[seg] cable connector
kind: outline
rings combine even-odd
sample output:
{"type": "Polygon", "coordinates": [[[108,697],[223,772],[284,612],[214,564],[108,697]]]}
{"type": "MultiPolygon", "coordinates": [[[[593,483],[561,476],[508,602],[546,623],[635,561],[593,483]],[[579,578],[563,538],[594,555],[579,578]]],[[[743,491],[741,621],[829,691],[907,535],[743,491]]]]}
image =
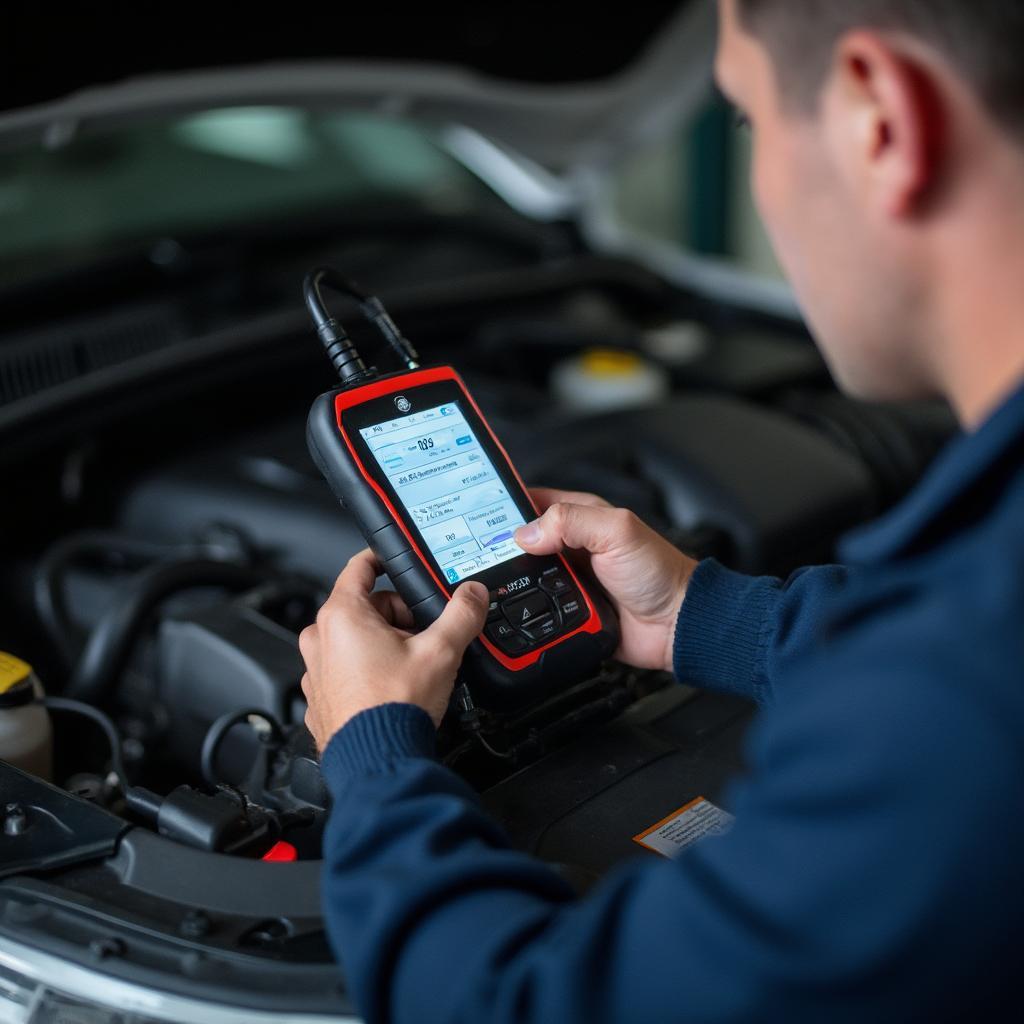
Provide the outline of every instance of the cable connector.
{"type": "Polygon", "coordinates": [[[457,686],[455,693],[459,714],[460,725],[463,730],[471,734],[478,734],[482,728],[482,723],[480,713],[476,707],[467,685],[463,683],[457,686]]]}
{"type": "Polygon", "coordinates": [[[480,712],[477,708],[467,685],[463,683],[456,686],[455,694],[460,714],[460,725],[463,730],[475,737],[487,753],[494,757],[504,760],[515,760],[515,752],[501,751],[492,746],[483,734],[483,724],[480,712]]]}
{"type": "Polygon", "coordinates": [[[390,316],[379,297],[371,296],[361,303],[361,310],[368,321],[376,327],[378,331],[388,342],[393,350],[404,363],[407,369],[416,369],[419,365],[419,356],[414,346],[401,332],[390,316]]]}
{"type": "Polygon", "coordinates": [[[342,382],[348,386],[375,377],[378,371],[366,366],[341,323],[328,312],[321,291],[324,286],[356,300],[363,316],[383,337],[407,369],[417,369],[419,356],[411,342],[405,338],[388,313],[380,299],[367,293],[357,284],[330,267],[319,267],[307,274],[303,286],[304,299],[322,344],[342,382]]]}
{"type": "Polygon", "coordinates": [[[155,825],[159,834],[189,846],[209,851],[243,855],[267,848],[278,836],[277,822],[266,810],[250,803],[243,795],[227,787],[221,787],[210,795],[186,785],[180,785],[163,798],[141,787],[133,787],[126,794],[127,806],[140,817],[155,825]]]}

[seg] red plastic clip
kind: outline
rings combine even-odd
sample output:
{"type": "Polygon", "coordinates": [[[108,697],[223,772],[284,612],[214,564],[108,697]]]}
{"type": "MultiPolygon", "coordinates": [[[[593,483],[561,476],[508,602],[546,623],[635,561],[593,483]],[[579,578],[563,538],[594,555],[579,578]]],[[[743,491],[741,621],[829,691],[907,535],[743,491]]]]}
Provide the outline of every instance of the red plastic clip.
{"type": "Polygon", "coordinates": [[[298,860],[298,853],[296,848],[290,843],[283,841],[278,841],[260,858],[264,861],[273,862],[293,862],[298,860]]]}

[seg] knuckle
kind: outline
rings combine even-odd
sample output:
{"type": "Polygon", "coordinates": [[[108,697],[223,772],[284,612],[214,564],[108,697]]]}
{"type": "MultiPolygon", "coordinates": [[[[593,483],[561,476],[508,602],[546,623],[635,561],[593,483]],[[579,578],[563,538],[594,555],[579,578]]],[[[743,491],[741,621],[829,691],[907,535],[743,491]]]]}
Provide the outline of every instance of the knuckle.
{"type": "Polygon", "coordinates": [[[560,501],[551,506],[548,514],[555,527],[561,531],[570,523],[573,515],[573,506],[567,502],[560,501]]]}
{"type": "Polygon", "coordinates": [[[348,560],[346,568],[360,568],[369,561],[373,561],[374,557],[371,549],[367,547],[353,554],[348,560]]]}
{"type": "Polygon", "coordinates": [[[318,611],[316,617],[316,626],[319,628],[330,628],[338,621],[340,614],[340,600],[335,597],[323,604],[318,611]]]}
{"type": "Polygon", "coordinates": [[[612,509],[610,514],[613,518],[614,523],[617,531],[623,534],[630,535],[636,532],[640,524],[640,520],[632,510],[622,508],[612,509]]]}

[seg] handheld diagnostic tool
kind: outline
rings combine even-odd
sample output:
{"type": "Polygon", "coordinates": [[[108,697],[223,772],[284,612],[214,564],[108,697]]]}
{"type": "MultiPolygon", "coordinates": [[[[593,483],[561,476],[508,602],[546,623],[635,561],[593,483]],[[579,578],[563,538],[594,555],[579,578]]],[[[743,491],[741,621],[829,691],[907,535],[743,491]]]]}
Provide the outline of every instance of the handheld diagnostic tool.
{"type": "Polygon", "coordinates": [[[307,435],[311,455],[343,506],[353,514],[362,533],[422,629],[438,618],[456,587],[469,578],[486,584],[491,598],[485,632],[470,646],[461,674],[477,703],[496,709],[511,708],[592,675],[618,645],[617,625],[606,599],[559,555],[540,557],[524,552],[514,541],[515,530],[538,515],[527,490],[459,375],[448,365],[421,369],[415,349],[401,334],[380,303],[334,271],[322,267],[307,276],[303,293],[320,337],[342,380],[342,386],[317,398],[310,412],[307,435]],[[337,320],[328,314],[321,295],[323,285],[350,296],[400,357],[406,369],[382,375],[365,365],[337,320]]]}

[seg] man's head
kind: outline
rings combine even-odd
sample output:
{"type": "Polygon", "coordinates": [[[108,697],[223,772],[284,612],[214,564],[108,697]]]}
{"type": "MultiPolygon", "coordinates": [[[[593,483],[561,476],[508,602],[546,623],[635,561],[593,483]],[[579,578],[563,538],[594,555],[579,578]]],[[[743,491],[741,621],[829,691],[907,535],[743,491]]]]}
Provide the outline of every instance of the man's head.
{"type": "Polygon", "coordinates": [[[962,259],[983,247],[982,237],[998,231],[999,201],[1024,208],[1024,9],[1020,0],[719,0],[722,20],[716,72],[723,90],[750,119],[755,138],[752,178],[755,197],[780,258],[838,380],[854,393],[873,398],[901,398],[948,389],[947,329],[954,314],[946,293],[962,259]]]}

